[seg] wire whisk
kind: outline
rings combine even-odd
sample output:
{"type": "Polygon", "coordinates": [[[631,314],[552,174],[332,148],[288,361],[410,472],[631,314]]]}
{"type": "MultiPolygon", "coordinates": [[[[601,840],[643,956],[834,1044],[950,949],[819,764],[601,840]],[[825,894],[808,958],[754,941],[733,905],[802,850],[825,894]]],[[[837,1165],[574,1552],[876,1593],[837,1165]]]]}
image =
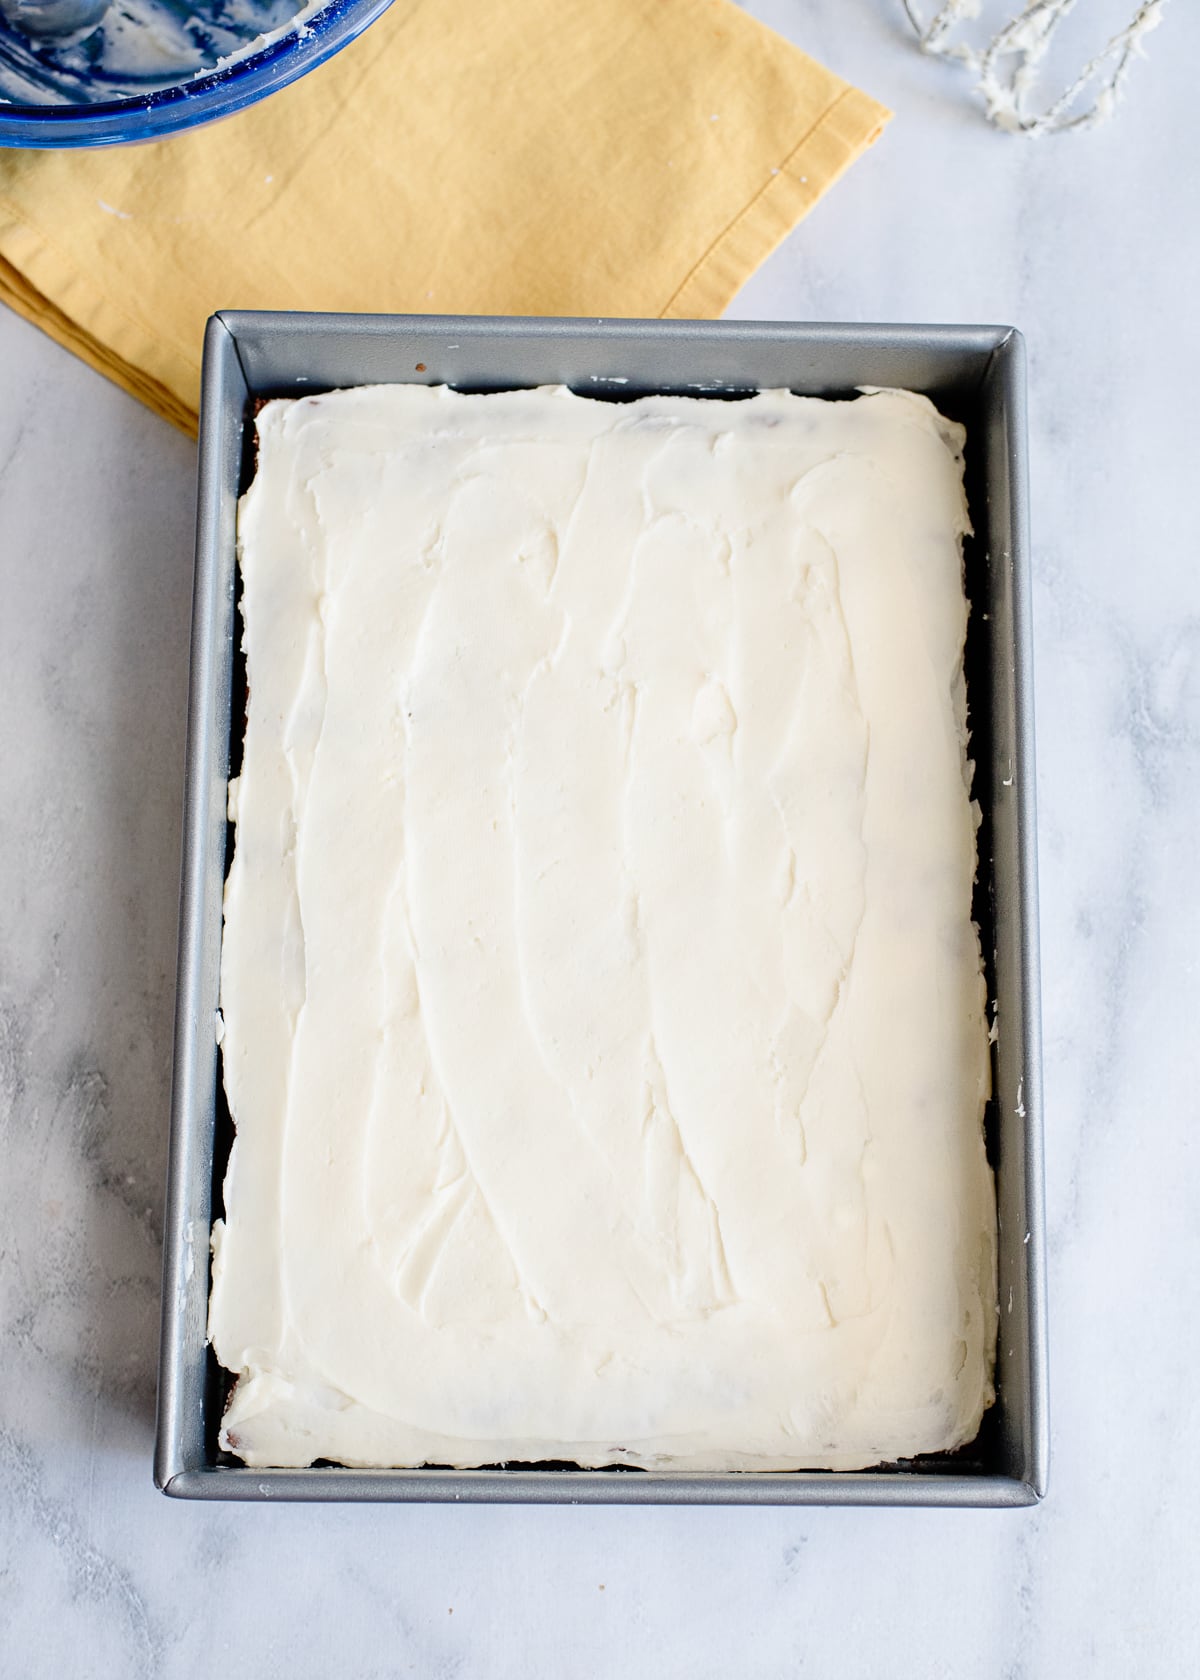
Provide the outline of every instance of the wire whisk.
{"type": "Polygon", "coordinates": [[[980,18],[981,0],[946,0],[928,20],[911,0],[901,0],[924,53],[960,62],[975,75],[975,88],[983,98],[989,120],[1003,130],[1032,136],[1090,129],[1111,116],[1122,94],[1135,57],[1144,56],[1143,39],[1160,21],[1165,0],[1143,0],[1129,23],[1112,37],[1102,51],[1088,61],[1062,93],[1040,112],[1032,108],[1042,62],[1059,26],[1074,7],[1077,0],[1031,0],[981,48],[954,38],[963,25],[980,18]],[[1091,103],[1081,103],[1091,90],[1091,103]]]}

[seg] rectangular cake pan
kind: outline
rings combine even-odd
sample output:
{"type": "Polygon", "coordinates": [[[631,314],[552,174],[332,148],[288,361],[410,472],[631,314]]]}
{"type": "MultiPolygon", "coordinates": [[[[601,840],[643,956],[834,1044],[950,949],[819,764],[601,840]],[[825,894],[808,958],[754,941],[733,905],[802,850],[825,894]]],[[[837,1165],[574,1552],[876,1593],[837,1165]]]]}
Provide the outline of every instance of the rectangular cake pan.
{"type": "Polygon", "coordinates": [[[208,323],[204,359],[173,1083],[155,1480],[171,1496],[214,1499],[603,1502],[1012,1506],[1032,1504],[1044,1494],[1048,1460],[1036,869],[1023,343],[1011,328],[356,316],[228,312],[208,323]],[[967,426],[967,491],[975,533],[964,555],[971,612],[966,660],[977,793],[983,812],[976,905],[998,1027],[986,1136],[997,1183],[1000,1228],[997,1399],[975,1444],[956,1453],[863,1472],[673,1474],[547,1466],[482,1470],[248,1469],[222,1455],[216,1440],[229,1380],[206,1344],[210,1227],[232,1138],[214,1037],[227,851],[226,783],[243,728],[241,661],[235,645],[235,526],[237,497],[248,479],[253,406],[257,399],[378,382],[426,382],[482,391],[557,382],[615,400],[660,391],[733,396],[784,385],[805,394],[844,398],[861,386],[894,386],[922,392],[967,426]]]}

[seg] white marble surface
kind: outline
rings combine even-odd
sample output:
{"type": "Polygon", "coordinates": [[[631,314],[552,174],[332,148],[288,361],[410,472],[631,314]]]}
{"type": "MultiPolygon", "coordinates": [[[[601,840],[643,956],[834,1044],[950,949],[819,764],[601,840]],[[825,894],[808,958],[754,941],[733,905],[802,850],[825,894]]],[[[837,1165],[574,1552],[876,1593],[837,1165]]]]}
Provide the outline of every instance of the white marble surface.
{"type": "Polygon", "coordinates": [[[169,1069],[194,462],[193,447],[11,315],[0,317],[0,1672],[17,1676],[188,1676],[212,1670],[295,1676],[817,1675],[946,1677],[1187,1676],[1200,1668],[1195,1610],[1200,1278],[1197,833],[1200,825],[1200,581],[1194,508],[1200,249],[1192,80],[1200,44],[1197,9],[1172,6],[1116,123],[1087,137],[1029,145],[991,133],[969,106],[953,73],[908,51],[895,4],[763,2],[760,12],[901,112],[884,141],[745,289],[734,314],[822,319],[1015,321],[1030,348],[1053,1405],[1052,1491],[1042,1507],[1021,1513],[713,1510],[210,1508],[165,1501],[150,1485],[159,1252],[169,1069]]]}

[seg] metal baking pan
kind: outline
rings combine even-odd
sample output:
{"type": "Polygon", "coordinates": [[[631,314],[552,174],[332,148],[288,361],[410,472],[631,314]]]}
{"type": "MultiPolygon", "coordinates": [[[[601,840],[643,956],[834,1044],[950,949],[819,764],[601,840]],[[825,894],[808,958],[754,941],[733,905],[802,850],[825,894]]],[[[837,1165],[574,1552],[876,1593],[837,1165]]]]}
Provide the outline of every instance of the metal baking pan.
{"type": "Polygon", "coordinates": [[[1023,342],[1009,327],[843,325],[359,316],[229,312],[211,318],[205,340],[173,1083],[155,1480],[171,1496],[216,1499],[371,1500],[1014,1506],[1035,1503],[1045,1491],[1048,1453],[1034,783],[1023,342]],[[227,840],[226,789],[233,733],[242,735],[240,658],[235,649],[235,516],[247,469],[250,417],[255,399],[370,383],[435,382],[476,390],[558,383],[617,399],[655,390],[730,395],[781,385],[812,395],[845,396],[864,384],[922,391],[967,427],[967,493],[976,534],[966,545],[967,590],[972,604],[966,659],[978,796],[983,812],[976,908],[999,1028],[986,1133],[997,1184],[1000,1223],[997,1397],[976,1442],[956,1453],[863,1472],[663,1474],[628,1470],[584,1471],[562,1466],[481,1470],[248,1469],[221,1455],[216,1438],[229,1380],[207,1346],[208,1236],[231,1140],[214,1038],[227,840]]]}

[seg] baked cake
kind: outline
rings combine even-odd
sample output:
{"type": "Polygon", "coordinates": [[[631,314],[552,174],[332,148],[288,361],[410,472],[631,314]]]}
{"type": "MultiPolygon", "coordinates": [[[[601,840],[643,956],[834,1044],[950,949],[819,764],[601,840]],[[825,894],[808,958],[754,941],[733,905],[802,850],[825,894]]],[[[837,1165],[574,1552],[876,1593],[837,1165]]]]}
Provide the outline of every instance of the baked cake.
{"type": "Polygon", "coordinates": [[[397,385],[270,402],[258,416],[258,471],[240,509],[239,550],[249,698],[243,761],[229,798],[237,839],[226,888],[221,986],[224,1082],[237,1132],[214,1236],[210,1339],[236,1381],[220,1439],[248,1465],[469,1465],[552,1460],[673,1470],[855,1469],[971,1441],[989,1402],[996,1313],[994,1193],[981,1130],[990,1066],[979,943],[971,915],[977,824],[966,748],[963,433],[922,397],[890,390],[832,403],[772,390],[742,401],[656,396],[615,404],[552,388],[481,396],[397,385]]]}

